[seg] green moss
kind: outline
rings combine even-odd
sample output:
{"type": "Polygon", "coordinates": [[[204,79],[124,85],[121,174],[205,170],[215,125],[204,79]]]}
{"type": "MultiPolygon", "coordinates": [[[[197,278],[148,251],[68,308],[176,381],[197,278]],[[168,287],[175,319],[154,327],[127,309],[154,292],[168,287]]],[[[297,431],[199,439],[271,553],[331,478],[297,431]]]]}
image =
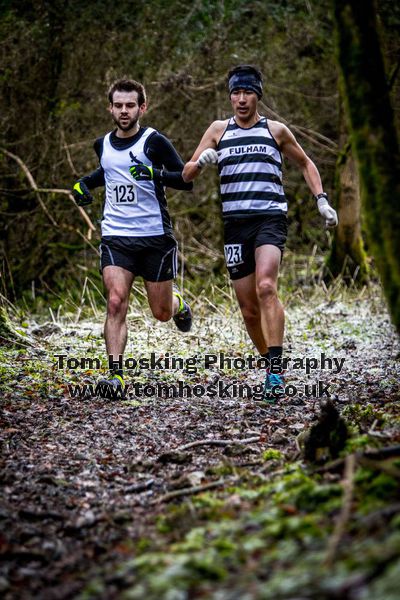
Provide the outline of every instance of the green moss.
{"type": "Polygon", "coordinates": [[[274,449],[267,449],[267,450],[263,452],[262,456],[263,460],[267,461],[272,460],[278,460],[282,458],[284,458],[283,457],[282,453],[278,450],[274,449]]]}
{"type": "Polygon", "coordinates": [[[393,496],[399,489],[399,485],[397,481],[392,477],[385,473],[380,473],[380,474],[372,478],[368,487],[368,497],[374,497],[380,500],[386,499],[393,496]]]}
{"type": "Polygon", "coordinates": [[[344,455],[362,450],[372,445],[371,444],[371,437],[366,434],[361,435],[356,435],[352,437],[347,440],[344,452],[342,454],[344,455]]]}
{"type": "Polygon", "coordinates": [[[136,546],[135,547],[138,554],[145,552],[151,548],[152,544],[151,540],[148,538],[142,537],[136,542],[136,546]]]}
{"type": "Polygon", "coordinates": [[[233,472],[233,467],[229,464],[223,464],[216,466],[208,467],[206,471],[206,475],[210,476],[214,476],[221,477],[231,475],[233,472]]]}
{"type": "Polygon", "coordinates": [[[371,424],[375,420],[376,416],[376,409],[370,404],[366,404],[353,403],[345,407],[342,412],[343,416],[351,420],[358,422],[362,421],[371,424]]]}

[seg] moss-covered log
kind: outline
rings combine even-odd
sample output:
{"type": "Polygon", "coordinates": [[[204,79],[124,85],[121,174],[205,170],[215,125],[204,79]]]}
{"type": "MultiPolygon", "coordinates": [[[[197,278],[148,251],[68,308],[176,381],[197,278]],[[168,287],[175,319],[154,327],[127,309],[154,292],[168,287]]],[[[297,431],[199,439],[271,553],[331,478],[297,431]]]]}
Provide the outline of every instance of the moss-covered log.
{"type": "Polygon", "coordinates": [[[32,345],[32,339],[28,336],[22,335],[16,330],[15,326],[11,320],[6,309],[4,305],[0,304],[0,346],[2,345],[11,346],[15,344],[18,345],[26,345],[24,346],[32,345]]]}
{"type": "Polygon", "coordinates": [[[4,306],[0,306],[0,344],[5,343],[10,343],[16,340],[19,334],[16,332],[10,320],[7,312],[4,306]]]}
{"type": "Polygon", "coordinates": [[[384,68],[377,28],[375,9],[373,0],[365,0],[362,4],[356,0],[335,0],[335,16],[337,40],[337,56],[340,68],[345,98],[345,102],[350,124],[352,144],[357,160],[360,178],[361,195],[370,247],[378,269],[394,324],[400,332],[400,188],[399,146],[384,68]]]}

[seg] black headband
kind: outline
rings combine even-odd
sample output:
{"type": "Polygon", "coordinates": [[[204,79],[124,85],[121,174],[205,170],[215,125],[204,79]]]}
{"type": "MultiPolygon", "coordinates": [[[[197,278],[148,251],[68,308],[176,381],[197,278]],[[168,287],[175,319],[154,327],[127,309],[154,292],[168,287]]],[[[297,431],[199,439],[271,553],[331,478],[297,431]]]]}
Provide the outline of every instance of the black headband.
{"type": "Polygon", "coordinates": [[[256,74],[247,72],[242,72],[238,72],[233,74],[229,79],[229,93],[231,94],[234,90],[241,89],[250,90],[256,93],[259,99],[262,97],[262,81],[256,74]]]}

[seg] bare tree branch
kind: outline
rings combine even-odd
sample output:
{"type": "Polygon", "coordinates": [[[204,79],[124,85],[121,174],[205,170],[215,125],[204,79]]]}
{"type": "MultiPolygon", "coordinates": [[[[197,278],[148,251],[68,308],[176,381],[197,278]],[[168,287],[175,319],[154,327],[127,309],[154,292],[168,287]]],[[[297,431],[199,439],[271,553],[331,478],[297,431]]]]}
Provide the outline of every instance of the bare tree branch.
{"type": "Polygon", "coordinates": [[[14,154],[3,148],[0,148],[0,151],[10,158],[17,162],[27,178],[32,188],[35,192],[37,198],[40,205],[52,224],[56,227],[58,227],[57,223],[49,212],[42,199],[40,195],[38,187],[30,171],[21,158],[14,154]]]}
{"type": "Polygon", "coordinates": [[[336,148],[335,142],[326,138],[320,134],[311,130],[291,124],[268,106],[262,102],[260,102],[260,106],[271,116],[276,119],[288,126],[300,136],[306,139],[315,145],[324,149],[332,154],[337,155],[337,150],[332,147],[334,144],[336,148]],[[317,140],[315,137],[318,137],[326,141],[330,140],[329,141],[330,146],[317,140]],[[311,135],[305,131],[312,133],[311,135]]]}
{"type": "Polygon", "coordinates": [[[77,172],[73,163],[72,160],[68,145],[67,145],[65,137],[65,133],[63,129],[61,129],[61,136],[62,146],[66,153],[68,163],[74,176],[78,176],[78,172],[77,172]]]}
{"type": "MultiPolygon", "coordinates": [[[[89,232],[96,231],[96,228],[86,212],[83,208],[77,205],[73,196],[70,190],[61,188],[37,188],[37,191],[43,193],[56,193],[68,195],[70,199],[78,209],[89,228],[89,232]]],[[[88,235],[88,239],[91,239],[91,235],[92,234],[88,235]]]]}

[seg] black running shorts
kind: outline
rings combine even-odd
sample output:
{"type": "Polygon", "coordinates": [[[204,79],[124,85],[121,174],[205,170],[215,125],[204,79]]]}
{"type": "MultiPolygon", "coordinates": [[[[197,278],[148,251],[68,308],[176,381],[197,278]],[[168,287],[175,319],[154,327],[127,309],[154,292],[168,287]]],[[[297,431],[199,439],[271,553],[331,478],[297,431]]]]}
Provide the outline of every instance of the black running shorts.
{"type": "Polygon", "coordinates": [[[226,264],[232,280],[236,280],[247,276],[255,271],[255,249],[260,246],[267,244],[277,246],[283,254],[285,244],[287,237],[287,219],[286,214],[274,214],[268,215],[262,215],[254,217],[227,219],[224,222],[224,248],[226,264]]]}
{"type": "Polygon", "coordinates": [[[101,238],[100,251],[100,267],[101,271],[107,266],[116,266],[121,267],[131,272],[136,276],[142,276],[144,280],[151,282],[157,282],[170,280],[176,277],[177,269],[177,242],[172,235],[163,234],[165,235],[142,237],[106,236],[101,238]]]}

